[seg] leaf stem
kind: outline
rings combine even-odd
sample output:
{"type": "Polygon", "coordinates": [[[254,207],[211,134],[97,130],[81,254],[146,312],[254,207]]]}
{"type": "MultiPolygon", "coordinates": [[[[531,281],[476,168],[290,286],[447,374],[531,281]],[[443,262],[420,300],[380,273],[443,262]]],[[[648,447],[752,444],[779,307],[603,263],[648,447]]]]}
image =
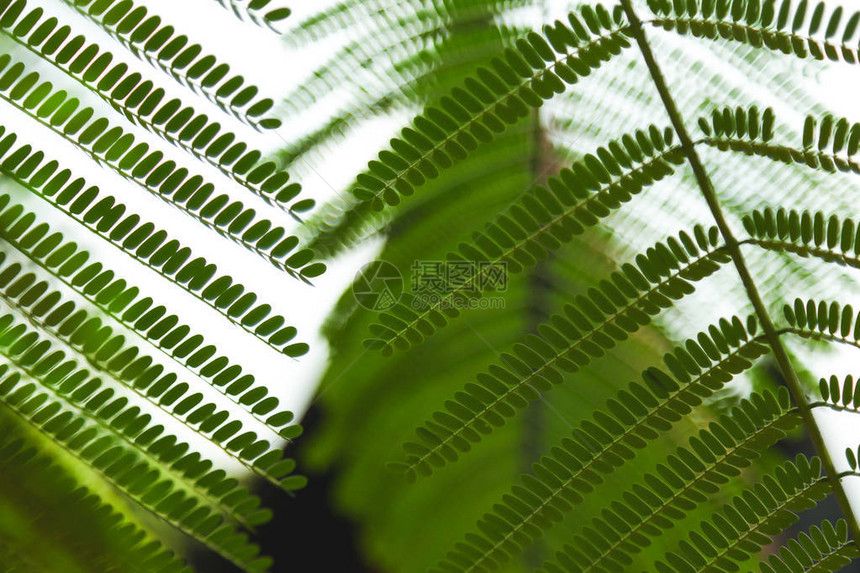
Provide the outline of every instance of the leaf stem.
{"type": "Polygon", "coordinates": [[[860,542],[860,526],[825,443],[822,433],[813,415],[798,377],[771,317],[746,264],[737,239],[733,235],[720,206],[715,189],[699,156],[694,143],[686,129],[681,115],[670,92],[665,79],[645,36],[641,21],[633,9],[631,0],[619,0],[630,23],[629,29],[636,41],[663,104],[680,141],[694,175],[728,250],[751,303],[761,324],[767,340],[772,349],[780,371],[801,415],[811,440],[822,460],[826,472],[855,542],[860,542]]]}

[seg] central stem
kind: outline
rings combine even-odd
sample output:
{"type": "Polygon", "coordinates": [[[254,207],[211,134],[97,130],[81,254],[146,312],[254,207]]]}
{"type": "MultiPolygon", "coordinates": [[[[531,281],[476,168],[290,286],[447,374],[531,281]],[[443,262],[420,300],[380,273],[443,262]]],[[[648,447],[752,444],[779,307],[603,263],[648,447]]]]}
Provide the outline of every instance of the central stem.
{"type": "Polygon", "coordinates": [[[745,262],[740,246],[725,218],[713,185],[697,152],[695,145],[686,128],[660,68],[648,43],[641,22],[632,7],[631,0],[620,0],[630,24],[630,31],[635,38],[659,95],[681,144],[694,175],[723,239],[767,340],[772,350],[780,371],[801,415],[814,446],[822,460],[824,468],[849,527],[854,540],[860,543],[860,526],[834,465],[819,427],[808,404],[802,386],[771,317],[745,262]]]}

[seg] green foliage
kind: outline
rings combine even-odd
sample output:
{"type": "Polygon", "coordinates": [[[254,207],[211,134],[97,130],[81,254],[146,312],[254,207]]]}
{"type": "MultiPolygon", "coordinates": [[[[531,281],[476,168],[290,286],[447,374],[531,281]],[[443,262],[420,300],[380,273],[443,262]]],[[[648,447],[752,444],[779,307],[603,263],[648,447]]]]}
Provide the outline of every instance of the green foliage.
{"type": "Polygon", "coordinates": [[[0,561],[11,570],[186,571],[184,560],[162,545],[179,532],[247,571],[268,571],[273,565],[250,536],[273,515],[227,463],[287,493],[305,485],[281,450],[302,432],[258,372],[310,350],[255,275],[228,265],[139,205],[154,197],[212,240],[233,242],[284,277],[306,284],[326,270],[318,256],[334,258],[370,237],[383,237],[380,255],[407,276],[421,261],[467,267],[377,314],[344,294],[324,326],[333,354],[319,397],[327,416],[305,459],[313,469],[337,468],[336,502],[360,524],[362,550],[379,570],[456,572],[837,571],[858,556],[858,525],[843,482],[856,478],[860,451],[851,443],[842,462],[826,448],[815,410],[856,417],[860,388],[854,376],[821,378],[818,400],[809,400],[803,360],[829,342],[860,348],[860,320],[850,303],[852,270],[860,267],[860,233],[843,186],[859,169],[860,127],[813,102],[791,62],[856,63],[858,13],[803,0],[658,0],[580,5],[550,24],[545,6],[523,0],[341,1],[287,28],[290,9],[269,0],[217,0],[238,19],[283,35],[286,44],[313,47],[349,31],[309,78],[293,87],[282,106],[180,29],[133,0],[66,0],[62,18],[46,3],[0,0],[0,99],[5,107],[54,139],[58,147],[37,145],[11,120],[0,131],[0,306],[0,561]],[[373,120],[404,111],[412,118],[354,177],[342,194],[296,231],[316,202],[302,193],[296,171],[317,171],[319,158],[373,120]],[[213,337],[208,325],[166,294],[122,275],[128,261],[273,358],[261,366],[213,337]],[[323,103],[335,92],[335,104],[269,158],[241,135],[271,130],[323,103]],[[789,528],[828,495],[835,496],[844,517],[788,539],[789,528]],[[102,190],[78,173],[80,156],[126,185],[102,190]],[[781,459],[798,435],[809,437],[816,455],[781,459]],[[93,524],[93,540],[68,525],[82,518],[93,524]],[[489,269],[502,267],[505,284],[487,287],[489,269]],[[57,542],[46,552],[34,549],[42,537],[57,542]],[[789,117],[797,108],[807,115],[798,128],[789,117]]]}
{"type": "MultiPolygon", "coordinates": [[[[338,121],[324,125],[288,157],[310,157],[330,139],[350,138],[345,125],[410,104],[421,109],[349,187],[357,198],[334,202],[315,224],[314,244],[331,257],[374,234],[386,240],[379,257],[398,266],[405,278],[421,260],[460,265],[465,271],[403,296],[393,307],[376,313],[356,306],[348,295],[340,301],[327,327],[335,358],[323,384],[327,420],[309,460],[340,471],[337,501],[363,525],[366,554],[384,570],[456,572],[499,571],[821,571],[838,570],[858,554],[849,532],[859,531],[842,483],[854,478],[859,453],[847,455],[851,472],[826,448],[811,409],[824,407],[853,413],[854,379],[810,402],[801,360],[822,346],[799,346],[798,341],[825,341],[857,346],[855,316],[847,299],[855,292],[858,239],[846,177],[856,171],[860,130],[808,98],[788,56],[854,64],[858,14],[843,19],[844,8],[776,0],[648,1],[648,9],[626,0],[615,6],[577,6],[565,22],[546,23],[539,31],[506,24],[521,3],[491,2],[399,3],[396,18],[345,1],[308,19],[297,30],[301,39],[326,37],[343,25],[369,30],[318,69],[314,82],[332,89],[351,81],[342,72],[354,62],[375,74],[338,121]],[[847,518],[836,527],[826,522],[775,550],[799,515],[834,494],[847,518]],[[819,456],[778,463],[779,452],[801,430],[811,437],[819,456]],[[504,264],[510,281],[507,290],[485,287],[491,265],[504,264]],[[499,38],[491,48],[478,39],[477,22],[499,21],[499,38]],[[797,291],[841,301],[801,303],[775,314],[797,291]],[[799,135],[781,116],[796,108],[811,114],[799,135]],[[383,460],[411,485],[376,476],[383,460]],[[727,304],[736,311],[705,330],[727,304]],[[674,34],[714,40],[703,48],[674,34]],[[491,311],[481,304],[502,300],[505,311],[491,311]],[[526,156],[518,162],[506,153],[517,145],[526,156]],[[697,120],[701,133],[691,137],[686,125],[697,120]],[[671,128],[651,127],[667,114],[671,128]],[[391,447],[403,435],[405,455],[391,447]]],[[[303,106],[317,101],[310,90],[299,95],[303,106]]]]}
{"type": "Polygon", "coordinates": [[[716,512],[711,520],[702,524],[701,531],[692,533],[688,542],[681,545],[679,554],[667,553],[665,562],[658,562],[655,567],[659,571],[691,571],[711,568],[720,569],[737,567],[732,562],[744,562],[757,553],[777,535],[798,519],[795,512],[811,508],[826,495],[826,483],[820,475],[821,465],[818,459],[809,460],[799,455],[796,465],[786,465],[733,501],[716,512]]]}
{"type": "Polygon", "coordinates": [[[569,26],[559,21],[547,28],[543,36],[534,32],[516,42],[516,47],[506,50],[503,57],[492,59],[489,67],[481,67],[464,82],[464,88],[456,88],[439,102],[439,107],[429,107],[413,120],[413,127],[403,129],[401,137],[391,140],[391,150],[380,152],[378,159],[368,163],[369,172],[356,177],[358,187],[353,191],[360,200],[371,201],[375,209],[398,204],[401,196],[409,196],[428,179],[435,179],[440,171],[464,159],[481,144],[491,142],[495,134],[501,132],[555,95],[564,92],[565,86],[573,84],[629,45],[623,33],[623,19],[619,9],[612,15],[600,4],[596,10],[589,8],[581,13],[585,23],[572,13],[569,26]]]}
{"type": "MultiPolygon", "coordinates": [[[[188,177],[188,170],[180,167],[172,160],[162,160],[164,155],[161,151],[148,152],[149,146],[144,143],[134,145],[135,139],[118,127],[111,128],[107,119],[100,117],[93,120],[93,109],[88,107],[78,111],[78,101],[58,91],[60,98],[53,98],[51,82],[38,83],[40,74],[33,72],[22,76],[27,69],[20,62],[10,65],[11,59],[7,53],[0,57],[0,87],[2,97],[86,152],[96,161],[105,165],[191,216],[199,222],[242,245],[282,269],[294,274],[302,275],[301,267],[308,266],[303,276],[313,277],[320,273],[319,264],[307,265],[312,254],[306,250],[293,253],[299,241],[295,236],[285,236],[284,227],[273,227],[269,220],[256,220],[255,212],[238,201],[231,201],[227,194],[214,195],[215,187],[199,176],[188,177]],[[46,99],[49,105],[34,109],[46,99]]],[[[30,147],[24,147],[6,161],[7,169],[14,169],[29,155],[30,147]]],[[[26,165],[26,172],[37,169],[44,154],[38,151],[26,165]]],[[[50,177],[59,167],[54,161],[38,174],[44,178],[50,177]]],[[[244,173],[254,162],[239,162],[233,167],[244,173]]],[[[244,186],[253,191],[252,183],[260,183],[251,173],[244,186]]],[[[17,135],[9,133],[3,142],[8,146],[13,145],[17,135]]],[[[302,200],[291,209],[302,203],[300,211],[310,206],[302,200]]],[[[291,190],[287,192],[291,198],[297,190],[291,190]]]]}
{"type": "Polygon", "coordinates": [[[4,568],[11,571],[39,571],[60,570],[72,572],[87,572],[97,563],[130,571],[188,572],[189,568],[174,554],[86,487],[80,486],[65,470],[36,448],[30,445],[25,433],[4,416],[0,434],[0,464],[4,477],[4,488],[0,491],[3,540],[0,547],[4,568]],[[43,543],[43,539],[52,539],[50,544],[43,543]],[[86,522],[87,528],[79,527],[86,522]]]}
{"type": "Polygon", "coordinates": [[[814,571],[822,573],[838,571],[860,555],[855,544],[850,541],[847,523],[843,520],[839,520],[835,526],[831,523],[826,521],[820,526],[814,526],[808,533],[802,533],[799,538],[793,539],[779,550],[779,556],[773,555],[769,557],[767,562],[761,565],[761,573],[789,573],[814,571]]]}
{"type": "MultiPolygon", "coordinates": [[[[739,471],[711,473],[728,456],[717,449],[717,457],[705,463],[699,461],[691,468],[678,459],[673,459],[674,467],[682,469],[680,476],[666,465],[661,468],[666,479],[652,475],[647,476],[650,487],[639,486],[636,492],[627,492],[624,497],[625,504],[617,504],[605,513],[604,518],[595,520],[593,527],[585,528],[582,535],[576,538],[577,547],[567,546],[558,555],[558,564],[548,563],[544,565],[544,571],[581,571],[588,567],[603,567],[610,570],[621,570],[632,563],[631,554],[638,553],[663,531],[684,517],[685,513],[702,502],[729,477],[733,477],[739,471]]],[[[781,519],[784,524],[797,519],[790,509],[799,509],[822,495],[826,489],[820,476],[820,460],[814,459],[812,463],[800,455],[797,466],[788,461],[762,484],[757,484],[753,489],[765,498],[782,498],[776,507],[767,508],[766,519],[781,519]]],[[[748,492],[745,498],[734,498],[734,508],[746,517],[764,509],[748,492]],[[751,500],[754,508],[748,506],[751,500]]],[[[731,522],[714,518],[719,527],[738,522],[732,506],[723,507],[724,516],[730,516],[731,522]]],[[[760,454],[754,449],[746,449],[745,464],[760,454]]],[[[763,518],[757,528],[767,527],[763,518]]],[[[681,450],[689,460],[693,454],[681,450]]]]}
{"type": "Polygon", "coordinates": [[[819,123],[813,116],[807,116],[804,122],[802,147],[794,147],[773,143],[774,133],[774,113],[769,107],[761,115],[755,107],[747,109],[739,107],[734,110],[727,108],[712,113],[712,123],[700,118],[699,126],[706,136],[704,142],[719,149],[736,151],[765,157],[788,164],[804,165],[812,169],[819,169],[832,173],[836,171],[858,173],[860,168],[853,159],[860,145],[860,125],[850,123],[844,118],[835,118],[831,115],[825,115],[819,123]]]}
{"type": "MultiPolygon", "coordinates": [[[[518,273],[534,266],[559,247],[609,215],[646,187],[673,173],[672,165],[682,161],[678,148],[670,145],[673,134],[669,129],[664,133],[653,126],[646,132],[640,131],[597,151],[547,181],[547,187],[537,186],[522,196],[480,234],[476,234],[470,242],[459,245],[457,253],[448,253],[445,261],[472,261],[477,266],[474,273],[461,279],[460,284],[443,284],[438,290],[438,298],[429,305],[416,304],[417,298],[407,293],[404,300],[380,316],[380,324],[373,326],[372,333],[380,337],[368,340],[368,346],[390,352],[392,348],[404,349],[430,335],[458,314],[456,305],[478,294],[483,277],[493,266],[502,264],[509,273],[518,273]]],[[[667,271],[660,266],[674,262],[660,260],[668,247],[659,244],[649,260],[646,254],[639,262],[648,270],[627,268],[628,277],[616,276],[614,280],[627,295],[643,285],[640,270],[653,277],[667,271]]],[[[690,237],[684,233],[681,238],[690,255],[699,256],[690,237]]],[[[608,294],[611,301],[625,295],[614,292],[608,294]]],[[[706,241],[702,230],[698,230],[697,241],[706,241]]],[[[672,249],[679,248],[678,242],[672,242],[672,249]]],[[[669,260],[679,255],[668,253],[669,260]]],[[[682,247],[681,258],[687,259],[682,247]]]]}
{"type": "MultiPolygon", "coordinates": [[[[239,140],[227,114],[262,131],[281,123],[269,115],[275,103],[158,15],[129,1],[67,2],[107,34],[92,42],[79,32],[81,18],[20,0],[0,1],[0,31],[4,36],[0,58],[0,98],[34,125],[128,182],[109,193],[86,181],[68,150],[26,142],[31,133],[0,126],[0,167],[5,185],[0,197],[0,416],[4,483],[0,493],[0,548],[4,566],[32,571],[186,571],[183,560],[151,540],[156,536],[175,542],[173,530],[204,545],[246,571],[265,571],[273,563],[249,537],[254,528],[271,520],[272,513],[228,467],[228,462],[290,494],[307,482],[281,448],[302,433],[292,414],[231,350],[210,342],[208,331],[155,284],[137,285],[120,271],[126,258],[139,264],[151,277],[208,307],[210,315],[278,357],[298,358],[309,350],[292,325],[256,292],[181,241],[129,196],[139,186],[206,229],[257,254],[279,271],[305,282],[320,275],[325,268],[288,228],[314,204],[280,164],[239,140]],[[222,110],[216,119],[168,93],[177,87],[207,98],[222,110]],[[130,54],[156,66],[153,74],[135,71],[130,54]],[[74,521],[88,521],[93,540],[82,540],[74,521]],[[241,201],[222,191],[225,182],[247,193],[241,201]],[[176,155],[159,150],[151,136],[173,145],[176,155]],[[286,215],[277,222],[261,212],[261,205],[286,215]],[[51,551],[34,550],[41,534],[51,551]],[[216,169],[205,175],[195,173],[205,162],[216,169]],[[61,514],[56,524],[46,522],[42,515],[61,514]]],[[[273,29],[290,11],[257,1],[222,4],[241,16],[273,29]]]]}
{"type": "MultiPolygon", "coordinates": [[[[575,508],[587,494],[604,481],[603,475],[614,472],[634,456],[633,449],[645,448],[645,441],[633,432],[638,429],[643,434],[654,433],[654,429],[645,425],[626,430],[614,419],[599,411],[593,421],[585,422],[572,436],[551,449],[551,454],[532,466],[532,473],[522,476],[522,484],[518,486],[477,523],[482,535],[473,535],[444,561],[439,570],[481,570],[515,555],[561,518],[562,514],[575,508]]],[[[712,424],[708,430],[691,439],[689,449],[681,449],[658,468],[662,476],[647,475],[644,482],[664,491],[682,482],[672,469],[681,474],[699,473],[701,479],[693,483],[703,490],[713,492],[715,486],[747,465],[756,450],[773,443],[797,424],[787,414],[788,393],[777,400],[773,395],[759,396],[752,403],[742,403],[735,415],[712,424]]]]}
{"type": "Polygon", "coordinates": [[[834,6],[826,17],[827,5],[821,1],[812,10],[808,10],[810,3],[804,0],[795,4],[790,0],[750,0],[739,2],[719,0],[693,0],[689,2],[674,2],[670,0],[648,0],[648,4],[657,17],[650,23],[668,30],[714,40],[723,39],[746,43],[756,48],[766,48],[802,58],[825,59],[857,63],[857,56],[850,44],[855,38],[860,13],[854,12],[843,25],[842,17],[844,10],[842,6],[834,6]],[[825,31],[824,38],[819,38],[822,27],[825,31]]]}
{"type": "Polygon", "coordinates": [[[813,257],[844,266],[857,267],[860,250],[860,241],[853,220],[849,218],[841,222],[837,215],[828,216],[821,212],[814,212],[779,209],[767,209],[753,212],[752,217],[744,218],[744,224],[752,236],[750,242],[769,250],[790,253],[805,257],[813,257]]]}
{"type": "MultiPolygon", "coordinates": [[[[702,279],[719,268],[720,253],[715,244],[709,244],[705,231],[699,229],[697,234],[703,254],[686,233],[682,238],[686,252],[679,242],[669,243],[678,250],[674,253],[662,243],[638,260],[638,267],[627,266],[586,297],[577,298],[577,306],[565,305],[564,314],[556,314],[536,328],[540,336],[531,335],[513,348],[513,354],[502,354],[500,364],[493,364],[477,378],[479,384],[470,384],[446,403],[446,412],[435,412],[433,422],[429,422],[417,432],[423,443],[406,443],[408,472],[430,473],[432,468],[457,459],[456,451],[465,452],[484,434],[488,434],[553,386],[565,380],[561,372],[575,373],[650,322],[650,318],[693,290],[690,282],[702,279]]],[[[691,349],[678,349],[677,356],[669,355],[668,366],[685,383],[689,374],[699,375],[701,367],[712,367],[711,360],[718,360],[733,347],[748,339],[748,334],[737,318],[732,323],[726,322],[713,331],[716,343],[703,333],[699,342],[709,347],[706,354],[696,341],[690,341],[691,349]]],[[[650,369],[642,378],[656,395],[677,390],[676,384],[663,372],[650,369]]],[[[758,346],[743,350],[754,357],[762,352],[758,346]]],[[[638,385],[633,395],[648,392],[638,385]]],[[[614,434],[615,426],[608,421],[609,431],[614,434]]],[[[715,243],[717,236],[715,232],[709,234],[715,243]]]]}
{"type": "MultiPolygon", "coordinates": [[[[106,31],[136,56],[158,67],[175,80],[207,98],[223,110],[252,125],[257,123],[256,118],[268,112],[275,102],[270,98],[258,99],[259,88],[253,85],[246,85],[242,75],[230,75],[230,65],[219,63],[213,55],[204,55],[202,45],[191,43],[186,35],[178,33],[174,27],[163,22],[158,15],[150,15],[146,7],[136,6],[132,1],[104,2],[97,0],[63,0],[106,31]]],[[[23,0],[15,0],[6,16],[8,18],[27,3],[23,0]]],[[[260,128],[278,127],[281,123],[275,119],[260,121],[260,128]]],[[[248,10],[253,10],[262,3],[253,1],[247,5],[248,10]]]]}

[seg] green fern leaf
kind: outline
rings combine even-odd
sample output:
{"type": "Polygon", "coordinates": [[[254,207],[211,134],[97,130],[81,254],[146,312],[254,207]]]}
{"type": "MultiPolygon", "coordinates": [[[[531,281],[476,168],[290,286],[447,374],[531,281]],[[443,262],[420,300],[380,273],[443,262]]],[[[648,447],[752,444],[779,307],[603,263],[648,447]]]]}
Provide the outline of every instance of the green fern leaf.
{"type": "MultiPolygon", "coordinates": [[[[290,343],[297,334],[295,327],[285,325],[286,321],[282,316],[271,314],[271,304],[257,304],[258,296],[230,277],[217,274],[217,267],[202,258],[193,258],[190,250],[149,223],[143,223],[135,213],[123,218],[125,205],[114,203],[112,196],[98,200],[98,191],[94,188],[84,189],[83,180],[75,180],[67,184],[69,172],[62,172],[39,189],[19,179],[26,187],[165,278],[182,288],[273,349],[290,356],[300,356],[307,351],[307,343],[290,343]]],[[[32,213],[27,213],[18,205],[9,205],[10,197],[4,194],[0,196],[0,234],[35,263],[51,273],[61,268],[60,280],[84,266],[91,257],[74,243],[64,242],[62,234],[51,233],[48,224],[37,223],[32,213]]],[[[84,296],[91,296],[102,289],[108,291],[99,297],[113,303],[107,296],[118,297],[114,311],[127,310],[128,318],[136,320],[146,311],[160,312],[151,299],[139,298],[134,290],[126,290],[122,280],[113,281],[113,273],[92,264],[84,268],[96,272],[89,278],[94,284],[87,289],[86,283],[69,285],[76,290],[92,290],[96,284],[96,292],[84,292],[84,296]]]]}
{"type": "Polygon", "coordinates": [[[18,519],[16,527],[4,527],[0,551],[5,568],[11,571],[57,570],[60,566],[71,572],[92,571],[95,563],[102,563],[105,569],[113,566],[140,573],[158,570],[164,573],[190,573],[190,568],[179,558],[135,523],[104,502],[89,489],[79,484],[61,467],[48,457],[4,415],[0,437],[0,464],[4,477],[3,498],[7,521],[12,514],[18,519]],[[40,539],[51,538],[50,547],[43,543],[36,549],[26,533],[33,529],[39,531],[40,539]],[[76,527],[83,522],[87,524],[86,528],[76,527]]]}
{"type": "MultiPolygon", "coordinates": [[[[274,227],[271,221],[264,219],[254,222],[256,215],[253,209],[247,209],[238,201],[231,202],[226,194],[216,195],[213,199],[214,187],[199,177],[186,178],[187,172],[170,160],[160,163],[163,154],[156,152],[145,155],[148,148],[146,143],[136,146],[121,158],[112,158],[119,163],[106,163],[122,176],[137,183],[169,204],[173,205],[214,231],[264,258],[277,268],[296,276],[310,278],[317,276],[324,271],[324,264],[310,262],[314,254],[306,249],[295,250],[300,241],[296,236],[288,235],[283,227],[274,227]]],[[[11,151],[17,140],[17,135],[0,126],[0,150],[3,172],[11,173],[26,186],[43,187],[40,194],[46,197],[55,194],[64,186],[67,193],[83,184],[83,180],[74,179],[70,184],[71,172],[60,168],[56,161],[45,161],[44,153],[24,144],[11,151]]],[[[86,201],[82,208],[95,198],[96,189],[90,187],[77,199],[78,203],[86,201]]],[[[112,218],[119,217],[125,209],[117,208],[107,214],[112,218]]],[[[82,148],[100,162],[100,157],[91,149],[82,148]]],[[[101,209],[111,205],[102,202],[101,209]]],[[[105,124],[99,125],[94,121],[96,127],[103,128],[105,124]]]]}
{"type": "Polygon", "coordinates": [[[156,15],[148,15],[147,7],[137,7],[130,0],[112,0],[105,2],[94,0],[63,0],[98,25],[126,47],[131,53],[165,72],[182,85],[187,86],[216,104],[223,110],[253,126],[264,129],[280,127],[280,122],[277,118],[255,119],[270,110],[274,102],[269,98],[258,99],[259,87],[246,85],[243,77],[239,75],[229,76],[230,65],[219,63],[213,55],[202,56],[202,46],[189,43],[187,36],[177,33],[173,26],[162,24],[163,19],[156,15]]]}
{"type": "Polygon", "coordinates": [[[771,555],[766,562],[761,564],[760,569],[761,573],[834,573],[841,570],[860,555],[855,542],[849,539],[848,527],[844,520],[840,520],[834,525],[826,520],[821,526],[813,526],[808,533],[801,533],[799,537],[791,540],[779,549],[779,555],[771,555]]]}
{"type": "Polygon", "coordinates": [[[517,42],[516,49],[508,49],[504,59],[493,60],[494,71],[483,67],[464,83],[464,88],[457,88],[436,107],[431,107],[415,118],[412,128],[404,129],[400,138],[393,139],[391,150],[380,153],[378,159],[368,164],[369,172],[359,175],[354,193],[358,199],[371,202],[376,210],[400,203],[400,197],[410,195],[428,179],[437,178],[439,171],[467,157],[469,153],[526,115],[529,109],[541,106],[543,102],[564,91],[566,84],[573,84],[629,45],[624,35],[623,21],[591,19],[592,25],[587,30],[576,15],[572,13],[570,27],[558,21],[552,26],[548,26],[543,36],[535,33],[517,42]]]}
{"type": "MultiPolygon", "coordinates": [[[[596,453],[611,443],[612,425],[621,427],[618,421],[606,419],[600,426],[585,423],[572,439],[567,439],[549,455],[533,466],[533,473],[522,476],[522,486],[517,486],[479,522],[480,535],[470,535],[458,550],[450,552],[440,571],[461,571],[494,570],[510,555],[518,553],[535,538],[561,520],[563,513],[569,511],[609,475],[635,456],[630,449],[596,453]]],[[[712,462],[722,470],[709,475],[717,484],[725,480],[724,471],[730,474],[749,464],[752,449],[771,444],[784,436],[786,431],[794,427],[797,421],[789,409],[787,392],[778,398],[770,393],[754,401],[742,403],[731,417],[713,425],[711,433],[704,432],[700,438],[691,438],[690,449],[681,451],[675,461],[682,460],[694,470],[712,462]],[[722,469],[723,463],[736,469],[722,469]]],[[[713,483],[704,482],[702,488],[714,490],[713,483]]]]}
{"type": "MultiPolygon", "coordinates": [[[[429,475],[434,467],[441,467],[471,449],[471,444],[480,440],[480,435],[491,433],[544,392],[564,380],[563,372],[574,373],[648,323],[651,318],[693,290],[692,283],[713,274],[726,259],[722,248],[717,246],[715,233],[698,228],[696,234],[698,246],[684,233],[680,241],[670,240],[637,257],[637,267],[626,265],[586,297],[578,297],[576,307],[568,305],[563,315],[557,314],[538,328],[541,337],[531,336],[513,349],[513,354],[502,354],[502,364],[491,365],[488,369],[445,404],[446,412],[439,412],[416,432],[421,442],[408,442],[403,446],[408,454],[405,469],[409,478],[414,479],[416,474],[429,475]]],[[[744,328],[736,318],[734,324],[724,323],[722,333],[715,330],[712,334],[735,344],[748,336],[744,328]]],[[[698,349],[696,359],[683,353],[680,368],[671,363],[670,368],[681,373],[690,368],[697,372],[697,361],[701,356],[708,365],[713,352],[706,353],[698,349]]]]}
{"type": "MultiPolygon", "coordinates": [[[[579,573],[598,570],[622,571],[633,563],[631,555],[639,552],[682,519],[694,508],[718,494],[722,482],[737,476],[741,471],[737,466],[725,463],[725,459],[737,454],[731,450],[729,454],[706,460],[706,464],[690,468],[681,459],[691,459],[689,451],[658,467],[663,476],[648,474],[643,481],[651,487],[641,485],[619,497],[623,502],[615,501],[602,517],[595,519],[593,525],[584,529],[575,538],[576,546],[566,545],[555,561],[544,564],[541,573],[579,573]],[[669,468],[684,468],[680,472],[669,468]]],[[[801,456],[797,465],[788,461],[775,472],[780,478],[803,482],[803,474],[813,470],[813,475],[807,478],[813,485],[804,492],[805,496],[818,495],[823,486],[823,480],[815,481],[814,466],[820,471],[820,461],[814,459],[813,464],[801,456]]],[[[759,455],[758,451],[747,448],[740,448],[748,459],[759,455]]]]}
{"type": "MultiPolygon", "coordinates": [[[[97,44],[88,44],[84,36],[69,37],[68,30],[60,27],[56,18],[45,18],[41,7],[22,11],[18,18],[8,18],[9,36],[20,45],[48,61],[103,99],[130,120],[215,166],[225,174],[275,205],[286,203],[295,197],[299,189],[284,170],[278,170],[273,162],[261,161],[262,153],[239,141],[234,133],[222,130],[221,126],[183,103],[177,98],[165,100],[165,92],[150,81],[144,81],[140,73],[130,71],[128,65],[123,62],[112,64],[116,57],[110,52],[102,50],[97,44]]],[[[68,108],[71,101],[64,98],[64,92],[56,92],[45,98],[36,111],[38,117],[53,117],[64,105],[68,108]]],[[[132,134],[122,134],[108,152],[113,155],[121,155],[135,144],[132,134]]]]}
{"type": "Polygon", "coordinates": [[[834,9],[828,19],[826,39],[821,40],[816,35],[824,17],[823,12],[824,4],[820,2],[811,19],[806,18],[806,0],[793,7],[792,0],[776,0],[769,2],[715,2],[711,0],[692,0],[688,2],[674,2],[670,0],[649,0],[648,4],[657,16],[649,24],[668,30],[701,38],[730,40],[744,43],[756,48],[765,48],[802,58],[825,59],[854,63],[858,61],[856,51],[847,44],[855,33],[846,31],[840,44],[830,41],[838,28],[842,12],[841,8],[834,9]],[[721,7],[717,10],[713,9],[717,3],[721,7]],[[726,7],[733,5],[731,12],[726,7]]]}
{"type": "MultiPolygon", "coordinates": [[[[402,302],[380,316],[380,323],[371,326],[372,332],[385,335],[368,341],[370,346],[389,354],[394,348],[403,350],[430,335],[454,317],[459,316],[458,306],[472,298],[480,296],[487,274],[502,267],[506,273],[519,273],[545,259],[549,253],[596,224],[626,203],[647,186],[673,173],[672,165],[682,161],[678,148],[671,146],[671,130],[664,133],[653,126],[647,131],[639,131],[611,143],[548,181],[548,188],[539,185],[526,193],[469,243],[461,245],[458,252],[448,254],[447,261],[473,261],[475,268],[455,284],[444,284],[430,303],[421,305],[422,299],[407,293],[402,302]]],[[[685,245],[692,244],[690,238],[684,234],[685,245]]]]}
{"type": "Polygon", "coordinates": [[[830,491],[830,485],[821,475],[821,462],[816,458],[809,460],[799,455],[795,466],[783,466],[771,475],[717,512],[710,522],[703,522],[701,531],[692,533],[688,542],[683,542],[678,552],[667,553],[665,562],[657,562],[655,570],[663,572],[675,571],[680,572],[723,570],[736,570],[764,546],[770,544],[775,536],[797,521],[797,512],[813,507],[830,491]]]}
{"type": "Polygon", "coordinates": [[[804,257],[815,257],[825,261],[856,268],[860,267],[860,231],[852,219],[841,220],[836,214],[828,216],[821,212],[815,212],[788,210],[782,208],[775,210],[769,208],[762,211],[756,211],[750,216],[744,218],[744,225],[752,237],[748,242],[768,250],[791,253],[804,257]]]}

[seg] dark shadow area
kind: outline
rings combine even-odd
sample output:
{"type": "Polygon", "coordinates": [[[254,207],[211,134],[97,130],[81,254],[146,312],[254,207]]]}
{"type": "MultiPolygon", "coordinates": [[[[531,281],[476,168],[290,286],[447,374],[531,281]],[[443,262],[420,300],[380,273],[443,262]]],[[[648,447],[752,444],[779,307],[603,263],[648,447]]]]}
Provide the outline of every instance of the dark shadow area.
{"type": "MultiPolygon", "coordinates": [[[[275,559],[272,573],[293,572],[313,572],[380,573],[379,570],[368,568],[362,561],[357,545],[357,527],[338,513],[330,505],[330,494],[334,478],[333,472],[321,474],[305,474],[309,479],[308,487],[298,491],[292,497],[266,483],[257,485],[257,494],[262,498],[262,506],[270,508],[274,513],[273,520],[259,528],[254,536],[254,541],[261,546],[262,553],[275,559]]],[[[196,570],[206,573],[239,573],[239,569],[212,553],[204,550],[197,551],[190,556],[196,570]]],[[[306,436],[312,435],[319,423],[320,417],[318,410],[312,408],[302,421],[306,436]]],[[[312,441],[300,437],[290,452],[290,456],[302,460],[302,449],[312,441]]],[[[303,473],[299,462],[299,473],[303,473]]]]}

